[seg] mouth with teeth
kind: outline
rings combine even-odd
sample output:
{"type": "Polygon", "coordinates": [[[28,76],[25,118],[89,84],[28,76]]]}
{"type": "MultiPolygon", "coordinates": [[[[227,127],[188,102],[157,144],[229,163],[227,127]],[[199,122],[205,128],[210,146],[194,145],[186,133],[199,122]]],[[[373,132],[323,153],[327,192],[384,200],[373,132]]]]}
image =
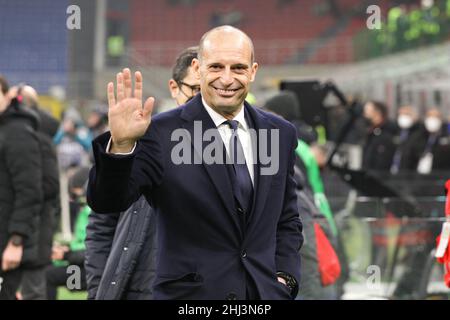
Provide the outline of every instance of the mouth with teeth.
{"type": "Polygon", "coordinates": [[[223,97],[231,97],[235,95],[235,93],[241,88],[233,89],[227,88],[229,89],[218,88],[213,86],[213,87],[218,94],[219,95],[223,97]]]}

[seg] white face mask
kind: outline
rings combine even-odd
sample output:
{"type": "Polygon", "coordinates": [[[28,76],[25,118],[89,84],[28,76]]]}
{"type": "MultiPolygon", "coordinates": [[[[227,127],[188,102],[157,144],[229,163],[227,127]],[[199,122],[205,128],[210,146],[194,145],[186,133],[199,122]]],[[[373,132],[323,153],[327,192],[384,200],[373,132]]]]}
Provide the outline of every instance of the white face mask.
{"type": "Polygon", "coordinates": [[[413,123],[413,119],[411,116],[405,115],[399,115],[397,122],[400,128],[404,129],[408,129],[412,127],[413,123]]]}
{"type": "Polygon", "coordinates": [[[426,130],[431,133],[435,133],[439,131],[441,128],[442,124],[442,120],[439,118],[432,116],[430,116],[426,118],[424,122],[426,130]]]}

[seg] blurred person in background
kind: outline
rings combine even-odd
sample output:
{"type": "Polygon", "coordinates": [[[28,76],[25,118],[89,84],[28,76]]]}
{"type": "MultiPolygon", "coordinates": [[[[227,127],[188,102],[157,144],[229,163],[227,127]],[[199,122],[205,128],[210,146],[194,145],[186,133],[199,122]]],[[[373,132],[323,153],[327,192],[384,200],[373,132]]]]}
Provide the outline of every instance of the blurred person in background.
{"type": "MultiPolygon", "coordinates": [[[[113,214],[102,214],[91,212],[87,228],[85,268],[87,273],[88,299],[107,300],[127,299],[128,300],[153,299],[152,284],[155,275],[156,253],[156,220],[155,213],[148,203],[144,196],[134,203],[129,209],[121,213],[113,214]]],[[[200,91],[200,84],[191,66],[193,58],[197,58],[198,47],[191,47],[184,50],[177,58],[172,71],[172,77],[168,83],[169,90],[177,105],[181,106],[194,97],[200,91]]]]}
{"type": "Polygon", "coordinates": [[[179,107],[191,100],[194,96],[200,92],[200,84],[193,71],[191,65],[193,59],[197,57],[198,47],[189,47],[182,52],[177,58],[174,66],[172,70],[172,77],[168,83],[169,89],[171,96],[176,102],[179,107]]]}
{"type": "Polygon", "coordinates": [[[33,266],[26,269],[23,273],[21,287],[21,293],[22,299],[29,300],[41,300],[46,299],[46,286],[45,269],[51,262],[51,251],[53,240],[53,236],[58,226],[58,218],[60,215],[60,190],[58,165],[55,147],[52,140],[58,129],[59,125],[59,121],[46,111],[40,108],[38,102],[39,96],[35,89],[27,85],[20,85],[11,88],[11,96],[18,98],[23,106],[32,110],[39,116],[40,125],[37,134],[39,139],[42,156],[42,187],[44,200],[40,216],[39,232],[38,255],[37,259],[33,266]]]}
{"type": "Polygon", "coordinates": [[[318,136],[316,131],[308,124],[302,120],[301,107],[298,99],[295,93],[287,90],[284,90],[279,93],[270,99],[265,103],[265,109],[272,111],[276,109],[275,112],[286,120],[290,122],[297,128],[298,138],[308,144],[310,144],[317,141],[318,136]]]}
{"type": "Polygon", "coordinates": [[[89,152],[91,148],[91,144],[92,138],[89,129],[84,124],[79,114],[75,111],[70,110],[64,114],[60,127],[53,140],[57,147],[57,152],[60,168],[64,171],[72,167],[77,167],[89,164],[89,152]]]}
{"type": "Polygon", "coordinates": [[[323,165],[323,154],[319,152],[318,148],[313,152],[311,147],[301,137],[306,137],[312,143],[312,132],[306,128],[310,127],[300,120],[299,104],[297,96],[293,93],[289,91],[282,91],[264,103],[264,109],[286,119],[290,119],[299,131],[298,146],[296,150],[296,158],[295,173],[294,177],[297,183],[297,188],[296,190],[298,199],[297,203],[299,210],[299,216],[303,224],[304,244],[300,251],[302,261],[300,269],[302,277],[297,298],[301,300],[326,299],[338,299],[338,291],[336,285],[328,285],[326,286],[321,283],[321,277],[319,270],[316,239],[315,222],[320,223],[321,227],[327,232],[329,238],[336,248],[337,240],[338,230],[329,205],[325,195],[318,164],[319,159],[323,165]]]}
{"type": "Polygon", "coordinates": [[[407,168],[419,175],[418,181],[425,181],[414,186],[414,193],[424,213],[424,219],[414,220],[410,223],[403,224],[399,237],[402,236],[403,244],[406,248],[403,259],[405,266],[391,297],[397,299],[425,299],[427,294],[427,286],[430,277],[429,262],[432,257],[432,252],[436,246],[435,240],[440,231],[440,224],[433,223],[433,219],[442,216],[442,202],[434,200],[441,193],[433,194],[433,189],[422,175],[431,175],[433,181],[441,177],[446,178],[450,172],[450,138],[447,133],[446,127],[440,110],[436,108],[431,108],[425,113],[424,125],[412,135],[411,140],[406,147],[404,155],[407,168]]]}
{"type": "Polygon", "coordinates": [[[0,254],[0,300],[6,299],[11,300],[16,299],[16,292],[20,285],[23,270],[37,262],[38,254],[39,220],[43,204],[42,177],[42,159],[39,139],[37,132],[39,125],[39,118],[35,113],[21,105],[18,99],[11,97],[7,81],[0,75],[0,254]]]}
{"type": "Polygon", "coordinates": [[[108,109],[107,105],[102,104],[95,107],[89,114],[87,120],[87,126],[90,132],[90,137],[93,139],[107,131],[108,131],[108,109]]]}
{"type": "MultiPolygon", "coordinates": [[[[86,122],[87,128],[89,131],[89,140],[94,139],[98,136],[109,130],[108,125],[108,109],[107,105],[99,104],[92,109],[87,118],[86,122]]],[[[94,161],[92,150],[92,148],[89,148],[89,160],[92,164],[94,161]]]]}
{"type": "Polygon", "coordinates": [[[397,118],[397,126],[396,133],[394,137],[394,143],[396,148],[390,170],[391,174],[397,174],[406,167],[404,158],[403,160],[404,149],[410,142],[414,133],[420,128],[420,124],[418,120],[418,117],[412,106],[404,106],[399,108],[397,118]]]}
{"type": "Polygon", "coordinates": [[[411,138],[411,143],[409,143],[405,149],[405,167],[420,174],[429,174],[433,172],[446,171],[450,170],[450,142],[446,124],[439,109],[435,108],[431,108],[426,113],[424,121],[424,127],[416,132],[411,138]]]}
{"type": "Polygon", "coordinates": [[[393,126],[388,119],[388,109],[383,103],[376,101],[369,101],[364,106],[363,114],[367,123],[368,129],[366,139],[363,150],[363,154],[362,169],[366,170],[381,171],[389,171],[390,169],[395,150],[393,139],[394,130],[393,126]]]}
{"type": "MultiPolygon", "coordinates": [[[[390,169],[395,151],[394,138],[395,126],[388,121],[388,110],[386,105],[378,101],[367,101],[363,108],[363,115],[368,127],[365,143],[363,149],[363,154],[362,169],[366,171],[376,171],[377,174],[388,173],[390,169]]],[[[387,254],[386,239],[388,236],[386,232],[387,228],[387,222],[384,218],[386,214],[384,211],[380,213],[380,208],[372,200],[369,206],[366,207],[367,213],[371,215],[376,214],[380,216],[380,219],[368,222],[370,227],[372,242],[371,259],[371,263],[377,265],[383,270],[387,265],[387,254]]]]}
{"type": "Polygon", "coordinates": [[[450,136],[450,115],[447,119],[447,135],[450,136]]]}
{"type": "Polygon", "coordinates": [[[57,300],[57,287],[62,286],[67,287],[67,280],[73,274],[67,271],[68,266],[75,266],[79,267],[81,279],[79,279],[80,287],[74,290],[86,290],[86,278],[84,266],[85,254],[85,249],[86,229],[88,222],[88,217],[91,211],[89,207],[86,203],[86,188],[89,171],[89,167],[80,167],[74,171],[73,175],[69,179],[69,192],[72,196],[71,201],[78,203],[79,210],[76,217],[73,238],[68,245],[55,244],[52,248],[51,253],[51,258],[54,262],[46,268],[46,298],[49,300],[57,300]]]}

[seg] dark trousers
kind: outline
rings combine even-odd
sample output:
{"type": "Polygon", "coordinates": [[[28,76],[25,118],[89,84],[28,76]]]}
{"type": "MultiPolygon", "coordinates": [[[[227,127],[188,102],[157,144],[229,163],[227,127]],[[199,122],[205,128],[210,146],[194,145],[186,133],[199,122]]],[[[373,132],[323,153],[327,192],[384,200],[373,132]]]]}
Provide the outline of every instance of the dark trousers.
{"type": "Polygon", "coordinates": [[[22,296],[24,300],[45,300],[47,295],[46,288],[46,266],[42,266],[34,268],[30,269],[23,270],[21,290],[22,296]]]}
{"type": "Polygon", "coordinates": [[[5,272],[0,271],[0,300],[16,300],[16,293],[20,285],[22,276],[22,272],[23,272],[21,268],[15,269],[11,271],[5,272]]]}
{"type": "MultiPolygon", "coordinates": [[[[46,271],[47,287],[47,300],[57,300],[57,288],[61,286],[67,287],[67,283],[68,279],[71,275],[70,273],[67,273],[67,267],[63,266],[58,267],[53,265],[48,267],[46,271]]],[[[78,289],[70,289],[68,290],[77,291],[86,290],[86,275],[84,267],[80,266],[81,273],[81,277],[80,281],[81,287],[78,289]]]]}

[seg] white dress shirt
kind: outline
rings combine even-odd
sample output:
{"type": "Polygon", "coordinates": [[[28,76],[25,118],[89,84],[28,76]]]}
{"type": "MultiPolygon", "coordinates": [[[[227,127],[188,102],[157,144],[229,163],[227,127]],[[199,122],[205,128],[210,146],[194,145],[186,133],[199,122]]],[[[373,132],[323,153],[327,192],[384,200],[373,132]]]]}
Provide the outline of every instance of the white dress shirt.
{"type": "MultiPolygon", "coordinates": [[[[247,167],[253,184],[254,184],[254,164],[253,160],[254,158],[251,137],[249,130],[249,127],[245,119],[245,109],[243,105],[242,105],[241,109],[237,115],[232,119],[239,122],[238,129],[238,136],[240,140],[242,146],[247,167]]],[[[227,119],[218,113],[207,104],[202,97],[202,102],[206,110],[210,116],[214,123],[218,129],[226,149],[228,155],[230,156],[230,142],[232,134],[232,130],[228,124],[224,123],[227,119]]]]}

